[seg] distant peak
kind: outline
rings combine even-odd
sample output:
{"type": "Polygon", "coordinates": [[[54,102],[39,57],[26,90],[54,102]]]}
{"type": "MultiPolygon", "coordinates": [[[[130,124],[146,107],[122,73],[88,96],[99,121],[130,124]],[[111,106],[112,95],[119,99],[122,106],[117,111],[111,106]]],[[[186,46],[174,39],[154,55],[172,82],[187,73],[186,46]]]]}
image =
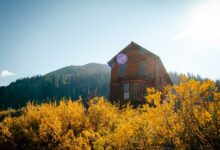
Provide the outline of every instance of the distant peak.
{"type": "Polygon", "coordinates": [[[89,63],[81,66],[84,68],[86,67],[87,68],[102,67],[100,68],[107,66],[107,64],[93,63],[89,63]]]}
{"type": "Polygon", "coordinates": [[[93,62],[92,63],[88,63],[82,66],[96,65],[103,65],[98,63],[93,62]]]}

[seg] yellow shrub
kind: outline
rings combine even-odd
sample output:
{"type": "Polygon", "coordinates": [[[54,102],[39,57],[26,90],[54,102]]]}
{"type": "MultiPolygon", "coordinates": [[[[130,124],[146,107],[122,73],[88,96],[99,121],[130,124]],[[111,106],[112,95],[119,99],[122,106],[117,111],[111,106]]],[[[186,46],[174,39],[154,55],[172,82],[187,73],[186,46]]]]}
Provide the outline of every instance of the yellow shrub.
{"type": "Polygon", "coordinates": [[[146,104],[134,109],[129,104],[121,108],[112,104],[102,97],[98,97],[91,99],[88,103],[88,108],[84,107],[81,100],[74,101],[70,100],[62,100],[58,103],[44,103],[40,105],[36,105],[29,103],[21,109],[17,110],[0,111],[1,120],[0,125],[0,149],[86,149],[149,149],[218,149],[220,146],[220,93],[217,92],[213,81],[206,81],[202,83],[198,81],[188,80],[183,76],[182,81],[179,85],[165,87],[163,91],[157,91],[154,89],[147,89],[146,104]]]}

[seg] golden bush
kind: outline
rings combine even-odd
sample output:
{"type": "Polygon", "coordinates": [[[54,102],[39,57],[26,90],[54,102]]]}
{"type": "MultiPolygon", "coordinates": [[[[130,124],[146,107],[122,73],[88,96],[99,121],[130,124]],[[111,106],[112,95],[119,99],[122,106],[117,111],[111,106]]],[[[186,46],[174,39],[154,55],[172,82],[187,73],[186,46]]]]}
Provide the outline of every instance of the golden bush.
{"type": "Polygon", "coordinates": [[[70,100],[62,100],[58,103],[44,103],[40,105],[29,103],[21,109],[17,110],[0,111],[0,148],[3,149],[90,149],[179,149],[220,149],[220,93],[217,92],[214,82],[207,80],[202,83],[198,81],[188,80],[183,76],[182,81],[179,85],[165,87],[162,92],[154,89],[147,89],[146,104],[134,109],[129,104],[122,107],[112,104],[102,97],[98,97],[91,99],[88,103],[88,108],[85,108],[81,100],[74,101],[70,100]]]}

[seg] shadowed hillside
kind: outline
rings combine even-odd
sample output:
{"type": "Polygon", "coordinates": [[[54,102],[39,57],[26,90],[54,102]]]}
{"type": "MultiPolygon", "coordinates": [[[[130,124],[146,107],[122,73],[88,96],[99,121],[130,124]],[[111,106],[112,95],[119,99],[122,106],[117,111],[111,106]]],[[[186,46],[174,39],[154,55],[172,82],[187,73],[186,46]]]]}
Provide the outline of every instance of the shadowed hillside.
{"type": "Polygon", "coordinates": [[[40,103],[44,101],[51,100],[56,100],[64,97],[67,98],[77,99],[81,96],[84,100],[84,104],[89,99],[94,96],[98,96],[102,95],[108,98],[109,88],[110,72],[110,68],[106,65],[94,63],[90,63],[82,66],[71,66],[65,67],[47,74],[43,76],[35,76],[30,78],[26,78],[20,79],[12,83],[6,87],[0,87],[0,99],[2,107],[13,107],[17,108],[23,106],[29,101],[35,100],[33,101],[40,103]]]}

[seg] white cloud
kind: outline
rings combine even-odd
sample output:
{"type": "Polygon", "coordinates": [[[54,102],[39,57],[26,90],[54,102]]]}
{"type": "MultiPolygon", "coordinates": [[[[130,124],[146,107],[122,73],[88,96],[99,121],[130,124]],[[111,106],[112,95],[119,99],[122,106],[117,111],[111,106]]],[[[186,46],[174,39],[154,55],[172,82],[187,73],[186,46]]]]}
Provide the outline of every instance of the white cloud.
{"type": "Polygon", "coordinates": [[[14,76],[15,74],[6,70],[2,70],[4,71],[0,72],[0,77],[4,77],[2,78],[10,76],[14,76]]]}

